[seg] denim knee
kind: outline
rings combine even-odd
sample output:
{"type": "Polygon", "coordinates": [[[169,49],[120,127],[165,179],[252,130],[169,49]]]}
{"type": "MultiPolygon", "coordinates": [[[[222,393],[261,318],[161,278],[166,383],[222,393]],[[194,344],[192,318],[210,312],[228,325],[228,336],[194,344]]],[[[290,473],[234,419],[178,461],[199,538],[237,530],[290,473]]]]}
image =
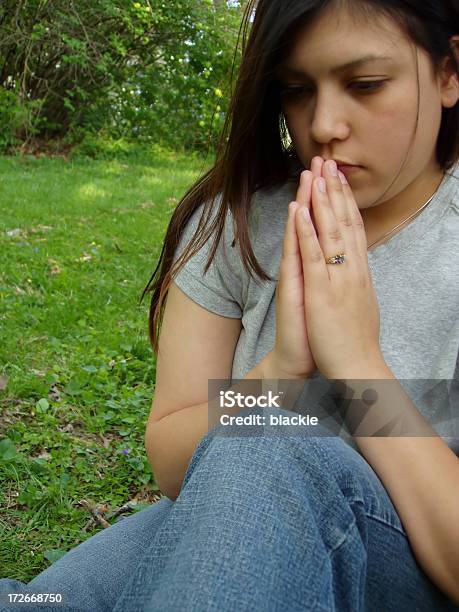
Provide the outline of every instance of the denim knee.
{"type": "MultiPolygon", "coordinates": [[[[199,443],[190,462],[183,484],[183,488],[188,483],[198,465],[209,455],[209,468],[218,471],[225,470],[232,473],[235,481],[249,480],[255,478],[264,478],[259,466],[265,465],[269,472],[264,474],[272,486],[276,481],[285,485],[287,473],[289,477],[289,486],[319,490],[319,496],[327,497],[329,503],[338,503],[358,504],[367,514],[384,522],[406,535],[398,515],[380,479],[362,455],[341,438],[331,435],[327,437],[322,430],[320,435],[285,435],[281,429],[276,435],[271,431],[266,434],[260,429],[256,434],[239,436],[230,434],[218,426],[207,433],[199,443]]],[[[275,414],[283,413],[289,415],[288,411],[280,409],[275,414]]]]}
{"type": "MultiPolygon", "coordinates": [[[[187,483],[199,462],[203,461],[212,449],[218,449],[218,457],[225,461],[231,461],[240,454],[243,449],[250,447],[254,461],[259,453],[264,456],[271,453],[273,461],[278,461],[290,454],[290,449],[296,449],[297,445],[292,442],[292,436],[284,435],[282,429],[276,430],[272,428],[267,429],[263,427],[237,426],[227,427],[220,425],[213,428],[201,439],[196,448],[191,459],[183,483],[183,487],[187,483]]],[[[248,411],[244,411],[240,413],[242,417],[255,414],[262,414],[270,411],[255,408],[248,411]]],[[[289,414],[287,410],[277,409],[276,414],[289,414]]],[[[217,457],[213,457],[214,462],[217,457]]]]}
{"type": "MultiPolygon", "coordinates": [[[[189,464],[184,481],[184,485],[188,481],[197,464],[206,457],[211,448],[218,448],[218,456],[227,455],[227,460],[232,460],[243,448],[250,448],[254,458],[259,454],[264,457],[271,455],[270,461],[277,463],[281,460],[287,459],[301,461],[305,468],[310,467],[315,472],[324,470],[327,476],[336,475],[337,470],[330,471],[328,465],[332,457],[339,459],[335,463],[341,473],[347,469],[347,459],[358,454],[340,438],[320,427],[302,432],[300,428],[276,427],[254,427],[246,426],[229,428],[220,425],[210,430],[200,441],[195,450],[189,464]]],[[[278,409],[274,411],[267,409],[256,412],[258,414],[275,413],[276,416],[290,417],[293,412],[282,409],[278,409]]],[[[249,411],[241,412],[241,416],[255,413],[253,409],[249,411]]]]}

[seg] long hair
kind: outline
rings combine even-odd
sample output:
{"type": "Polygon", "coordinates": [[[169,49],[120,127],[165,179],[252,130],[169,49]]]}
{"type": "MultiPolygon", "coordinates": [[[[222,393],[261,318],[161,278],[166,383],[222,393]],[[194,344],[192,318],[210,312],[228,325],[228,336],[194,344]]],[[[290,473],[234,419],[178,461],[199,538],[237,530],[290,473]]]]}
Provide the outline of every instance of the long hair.
{"type": "MultiPolygon", "coordinates": [[[[280,92],[275,73],[293,35],[329,6],[345,5],[353,11],[358,10],[369,17],[384,16],[391,18],[401,25],[412,42],[427,51],[437,75],[444,57],[452,58],[458,75],[459,67],[450,39],[459,32],[459,0],[330,0],[249,0],[245,8],[240,30],[237,51],[242,44],[242,58],[226,119],[219,142],[214,165],[185,194],[172,215],[156,268],[142,294],[152,293],[149,316],[149,334],[154,352],[158,353],[158,341],[168,289],[180,270],[194,254],[198,252],[211,236],[215,235],[204,273],[211,264],[220,241],[228,211],[232,214],[235,226],[235,239],[239,244],[243,265],[252,278],[255,273],[261,280],[273,280],[260,266],[254,254],[249,237],[249,213],[253,194],[259,190],[279,186],[302,169],[292,144],[288,145],[288,133],[282,111],[280,92]],[[195,234],[174,264],[174,255],[188,221],[202,204],[203,212],[195,234]],[[215,212],[216,200],[220,195],[220,202],[215,212]]],[[[436,148],[437,163],[446,172],[459,160],[459,104],[452,108],[444,108],[436,148]]]]}

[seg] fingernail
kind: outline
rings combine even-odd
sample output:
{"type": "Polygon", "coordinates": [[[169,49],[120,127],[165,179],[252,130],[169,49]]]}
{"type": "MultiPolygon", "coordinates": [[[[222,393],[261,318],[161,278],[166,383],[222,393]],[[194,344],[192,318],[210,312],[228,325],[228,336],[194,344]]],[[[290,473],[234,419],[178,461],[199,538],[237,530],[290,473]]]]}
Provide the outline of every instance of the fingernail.
{"type": "Polygon", "coordinates": [[[335,177],[339,176],[338,175],[338,170],[336,162],[332,161],[330,161],[328,167],[328,169],[331,175],[335,177]]]}
{"type": "Polygon", "coordinates": [[[326,182],[324,178],[322,177],[320,177],[317,182],[320,192],[325,193],[326,193],[326,182]]]}
{"type": "Polygon", "coordinates": [[[340,171],[338,171],[338,175],[343,185],[344,183],[344,185],[348,184],[347,180],[344,174],[340,171]]]}
{"type": "Polygon", "coordinates": [[[300,213],[302,220],[306,222],[310,222],[311,221],[310,214],[308,208],[304,207],[302,207],[300,213]]]}

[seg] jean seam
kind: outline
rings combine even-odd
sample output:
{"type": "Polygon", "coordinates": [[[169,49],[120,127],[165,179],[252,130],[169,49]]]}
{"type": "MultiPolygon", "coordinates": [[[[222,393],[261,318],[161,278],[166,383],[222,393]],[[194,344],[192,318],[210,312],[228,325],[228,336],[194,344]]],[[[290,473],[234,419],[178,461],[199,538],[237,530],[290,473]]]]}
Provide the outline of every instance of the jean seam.
{"type": "Polygon", "coordinates": [[[348,527],[343,535],[343,537],[339,544],[334,547],[329,551],[328,552],[329,557],[330,557],[348,540],[349,532],[350,532],[352,528],[356,526],[356,521],[354,520],[348,527]]]}
{"type": "MultiPolygon", "coordinates": [[[[350,530],[356,525],[356,521],[353,521],[346,530],[346,531],[343,535],[342,541],[334,548],[327,552],[328,559],[322,564],[325,565],[326,561],[330,561],[335,552],[347,541],[350,530]]],[[[324,609],[317,599],[311,608],[311,612],[323,612],[324,609]]]]}
{"type": "MultiPolygon", "coordinates": [[[[392,523],[377,515],[371,513],[366,507],[365,502],[360,499],[348,499],[348,503],[351,505],[355,503],[359,504],[363,507],[366,517],[382,524],[393,529],[398,533],[402,535],[406,538],[408,537],[406,533],[402,530],[392,523]]],[[[341,542],[336,548],[332,549],[332,552],[340,547],[344,542],[346,538],[341,542]]],[[[346,537],[349,530],[349,528],[346,532],[346,537]]]]}
{"type": "MultiPolygon", "coordinates": [[[[323,612],[324,609],[322,605],[320,604],[318,599],[312,604],[314,605],[310,608],[310,612],[323,612]]],[[[323,569],[328,559],[325,559],[321,569],[323,569]]]]}
{"type": "Polygon", "coordinates": [[[320,602],[316,602],[316,603],[315,607],[310,611],[313,612],[329,612],[329,610],[328,610],[322,606],[322,605],[318,603],[320,602]]]}
{"type": "MultiPolygon", "coordinates": [[[[348,539],[349,534],[352,528],[357,525],[355,520],[347,529],[343,537],[342,541],[335,547],[328,552],[329,559],[343,546],[348,539]]],[[[407,538],[406,534],[395,526],[381,518],[371,514],[365,511],[365,516],[370,519],[372,519],[385,525],[391,528],[400,534],[407,538]]],[[[313,607],[311,612],[322,612],[324,609],[322,605],[317,600],[313,607]]],[[[352,499],[354,500],[349,500],[349,504],[357,503],[364,507],[365,507],[364,503],[359,499],[352,499]]]]}
{"type": "MultiPolygon", "coordinates": [[[[355,504],[359,504],[362,506],[365,516],[369,519],[371,519],[390,528],[395,532],[403,536],[404,538],[409,540],[406,533],[396,525],[386,519],[382,518],[382,517],[372,513],[368,508],[364,500],[358,497],[349,490],[347,493],[342,491],[346,498],[349,505],[355,504]]],[[[328,553],[330,557],[347,541],[349,533],[353,526],[357,523],[354,521],[347,529],[341,542],[328,553]]],[[[319,443],[316,447],[318,451],[322,456],[324,462],[330,467],[333,462],[328,453],[324,452],[319,443]]]]}
{"type": "Polygon", "coordinates": [[[406,533],[395,525],[380,517],[372,514],[367,511],[366,510],[365,514],[368,518],[385,525],[386,526],[391,528],[398,533],[408,539],[406,533]]]}
{"type": "MultiPolygon", "coordinates": [[[[352,528],[356,526],[356,521],[354,520],[348,527],[343,535],[343,538],[339,544],[332,549],[327,553],[330,561],[332,557],[348,540],[349,534],[352,528]]],[[[324,607],[317,600],[311,612],[324,612],[324,607]]],[[[362,501],[358,499],[354,499],[352,500],[348,500],[348,504],[358,503],[363,505],[362,501]]]]}

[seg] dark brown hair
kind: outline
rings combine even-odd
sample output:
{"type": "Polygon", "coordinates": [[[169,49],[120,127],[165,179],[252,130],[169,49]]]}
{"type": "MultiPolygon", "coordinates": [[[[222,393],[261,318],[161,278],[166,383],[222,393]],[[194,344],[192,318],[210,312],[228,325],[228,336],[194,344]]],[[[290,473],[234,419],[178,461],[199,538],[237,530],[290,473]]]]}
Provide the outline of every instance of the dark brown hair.
{"type": "MultiPolygon", "coordinates": [[[[158,351],[159,334],[168,290],[177,273],[215,232],[215,237],[204,272],[206,273],[214,257],[220,241],[228,211],[231,211],[235,226],[235,239],[239,244],[244,267],[251,276],[255,273],[261,280],[273,280],[257,263],[249,238],[249,214],[252,197],[256,191],[282,185],[288,178],[300,173],[302,168],[292,145],[286,146],[287,135],[275,73],[293,35],[326,8],[338,4],[363,9],[363,14],[388,16],[399,23],[413,42],[427,51],[437,73],[444,57],[451,58],[459,75],[459,68],[450,38],[459,32],[459,0],[358,0],[351,3],[344,0],[250,0],[245,9],[239,37],[242,42],[242,60],[213,167],[188,190],[176,208],[169,223],[158,264],[142,295],[152,292],[149,319],[149,333],[154,352],[158,351]],[[182,234],[191,216],[204,203],[203,213],[195,234],[173,266],[174,256],[182,234]],[[213,222],[209,224],[218,195],[222,198],[213,222]]],[[[437,161],[443,170],[449,170],[459,159],[459,104],[452,108],[444,108],[436,148],[437,161]]]]}

